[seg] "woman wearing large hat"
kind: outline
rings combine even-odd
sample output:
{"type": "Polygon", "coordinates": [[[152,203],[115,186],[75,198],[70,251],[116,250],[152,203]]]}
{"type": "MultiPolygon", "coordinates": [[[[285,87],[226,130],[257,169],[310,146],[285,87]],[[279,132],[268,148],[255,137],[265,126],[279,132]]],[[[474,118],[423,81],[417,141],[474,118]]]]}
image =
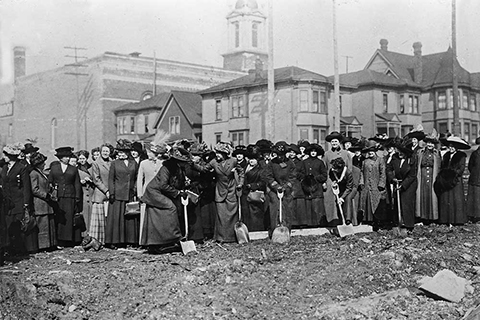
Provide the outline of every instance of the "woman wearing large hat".
{"type": "MultiPolygon", "coordinates": [[[[480,219],[480,147],[476,147],[478,148],[472,153],[468,162],[468,167],[470,175],[468,182],[467,210],[469,219],[473,222],[478,222],[480,219]]],[[[480,145],[480,137],[475,140],[475,144],[480,145]]]]}
{"type": "MultiPolygon", "coordinates": [[[[27,167],[20,162],[18,158],[23,148],[20,143],[6,145],[3,149],[3,156],[6,162],[0,173],[0,183],[2,187],[3,195],[3,208],[6,212],[0,213],[5,215],[5,232],[0,233],[0,247],[7,247],[8,252],[12,254],[24,253],[27,251],[35,251],[38,247],[34,245],[29,245],[29,238],[21,230],[21,221],[26,216],[31,217],[32,213],[31,206],[31,185],[27,167]]],[[[0,253],[3,257],[3,252],[0,253]]]]}
{"type": "Polygon", "coordinates": [[[30,157],[30,162],[32,169],[30,176],[33,197],[33,208],[38,228],[38,248],[41,250],[45,250],[53,248],[57,245],[57,240],[55,226],[55,221],[54,208],[56,204],[51,198],[51,191],[47,176],[46,175],[44,170],[47,157],[39,152],[33,152],[30,157]]]}
{"type": "Polygon", "coordinates": [[[84,225],[76,223],[83,218],[80,214],[83,209],[83,201],[82,188],[78,169],[68,164],[70,159],[73,155],[73,147],[62,147],[56,149],[56,157],[60,160],[51,163],[50,172],[48,177],[51,184],[57,191],[58,205],[56,213],[57,233],[58,245],[63,246],[73,246],[78,244],[82,241],[81,232],[85,231],[84,225]]]}
{"type": "Polygon", "coordinates": [[[350,153],[346,150],[342,149],[341,144],[345,139],[343,135],[337,131],[333,131],[324,139],[330,143],[330,148],[325,152],[324,159],[328,171],[331,166],[331,160],[340,157],[343,159],[348,169],[351,170],[352,162],[352,157],[350,153]]]}
{"type": "Polygon", "coordinates": [[[139,215],[125,215],[126,209],[126,204],[136,199],[136,175],[138,170],[138,166],[136,161],[129,157],[129,154],[132,149],[132,143],[126,139],[119,139],[116,145],[117,159],[111,163],[109,173],[109,205],[106,225],[105,244],[112,249],[129,244],[135,245],[139,243],[139,215]]]}
{"type": "MultiPolygon", "coordinates": [[[[143,229],[141,243],[147,246],[150,253],[162,253],[180,250],[178,242],[185,234],[183,216],[183,206],[181,201],[181,197],[186,197],[189,180],[187,168],[191,157],[190,153],[182,147],[173,147],[170,151],[170,155],[169,159],[164,161],[158,173],[147,186],[141,200],[146,204],[146,210],[145,221],[142,227],[143,229]]],[[[189,206],[188,213],[189,217],[194,217],[194,206],[189,206]]],[[[192,224],[194,219],[190,219],[189,223],[192,224]]],[[[192,240],[192,234],[187,235],[192,240]]]]}
{"type": "Polygon", "coordinates": [[[466,159],[466,154],[459,150],[466,150],[470,149],[470,145],[466,141],[459,137],[451,136],[446,139],[448,150],[443,156],[442,161],[441,168],[434,185],[435,190],[439,199],[439,223],[450,224],[464,224],[467,220],[466,203],[464,193],[463,174],[465,169],[466,159]]]}
{"type": "Polygon", "coordinates": [[[440,170],[442,157],[438,148],[439,141],[437,131],[433,129],[432,133],[425,136],[423,139],[425,146],[417,151],[417,172],[416,174],[418,186],[416,192],[416,205],[415,214],[416,218],[428,223],[439,219],[438,199],[436,194],[434,191],[434,182],[440,170]]]}

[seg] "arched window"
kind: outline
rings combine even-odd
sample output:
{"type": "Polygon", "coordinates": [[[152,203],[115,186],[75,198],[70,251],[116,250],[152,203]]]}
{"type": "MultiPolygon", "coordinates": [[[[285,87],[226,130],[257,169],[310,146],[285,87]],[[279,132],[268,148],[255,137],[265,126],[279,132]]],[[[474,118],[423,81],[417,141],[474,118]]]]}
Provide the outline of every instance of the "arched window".
{"type": "Polygon", "coordinates": [[[55,149],[57,142],[57,119],[55,118],[54,117],[51,121],[51,149],[55,149]]]}

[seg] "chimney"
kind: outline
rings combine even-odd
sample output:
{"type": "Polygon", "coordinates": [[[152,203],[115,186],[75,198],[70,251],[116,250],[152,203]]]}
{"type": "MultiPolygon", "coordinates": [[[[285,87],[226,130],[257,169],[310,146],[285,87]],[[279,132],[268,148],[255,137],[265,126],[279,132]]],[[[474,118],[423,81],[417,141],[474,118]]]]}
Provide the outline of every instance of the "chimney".
{"type": "Polygon", "coordinates": [[[423,72],[422,53],[422,49],[421,51],[422,46],[421,42],[416,42],[413,44],[414,54],[414,81],[417,83],[421,83],[423,79],[423,72]]]}
{"type": "Polygon", "coordinates": [[[381,39],[380,42],[380,49],[386,51],[388,51],[388,40],[386,39],[381,39]]]}
{"type": "Polygon", "coordinates": [[[25,53],[26,49],[23,47],[17,46],[13,48],[14,54],[14,79],[16,79],[19,77],[25,76],[26,74],[26,66],[25,53]]]}

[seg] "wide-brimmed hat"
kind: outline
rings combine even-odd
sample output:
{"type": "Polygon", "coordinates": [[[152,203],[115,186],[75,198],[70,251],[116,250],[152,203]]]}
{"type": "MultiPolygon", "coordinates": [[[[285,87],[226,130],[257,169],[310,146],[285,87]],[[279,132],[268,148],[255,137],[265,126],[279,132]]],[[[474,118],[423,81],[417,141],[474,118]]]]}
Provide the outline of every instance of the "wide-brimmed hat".
{"type": "Polygon", "coordinates": [[[62,147],[55,149],[56,154],[54,155],[58,158],[67,157],[71,157],[74,155],[73,152],[74,148],[67,146],[66,147],[62,147]]]}
{"type": "Polygon", "coordinates": [[[426,135],[424,132],[423,126],[420,123],[416,128],[410,131],[405,137],[410,139],[415,138],[418,140],[422,140],[424,139],[426,135]]]}
{"type": "Polygon", "coordinates": [[[136,141],[132,143],[132,149],[133,151],[137,151],[138,153],[142,153],[144,150],[144,148],[141,142],[136,141]]]}
{"type": "Polygon", "coordinates": [[[230,143],[224,142],[218,142],[214,147],[214,151],[222,153],[229,155],[233,150],[233,149],[230,143]]]}
{"type": "Polygon", "coordinates": [[[389,137],[388,136],[386,133],[381,134],[379,133],[372,137],[367,140],[369,140],[374,141],[383,145],[383,144],[387,142],[389,137]]]}
{"type": "Polygon", "coordinates": [[[366,140],[364,139],[362,139],[357,142],[358,143],[353,144],[349,149],[348,147],[348,151],[352,152],[361,151],[365,148],[366,144],[366,140]]]}
{"type": "Polygon", "coordinates": [[[287,148],[288,144],[284,144],[280,143],[281,144],[276,144],[271,148],[271,152],[274,153],[278,154],[283,155],[287,152],[287,148]]]}
{"type": "Polygon", "coordinates": [[[434,129],[433,129],[431,134],[426,134],[423,140],[426,143],[431,143],[438,144],[439,142],[439,136],[436,130],[434,129]]]}
{"type": "Polygon", "coordinates": [[[39,149],[38,147],[34,147],[32,143],[26,143],[24,146],[24,148],[23,153],[26,154],[32,153],[38,151],[39,149]]]}
{"type": "Polygon", "coordinates": [[[237,145],[232,153],[233,156],[236,156],[237,154],[241,154],[245,155],[246,151],[246,146],[242,145],[238,145],[238,147],[237,145]]]}
{"type": "Polygon", "coordinates": [[[30,164],[35,167],[45,162],[47,158],[46,156],[39,152],[33,152],[30,158],[30,164]]]}
{"type": "Polygon", "coordinates": [[[347,137],[349,136],[345,137],[344,138],[342,142],[344,144],[349,142],[353,145],[356,145],[354,144],[358,143],[359,139],[355,137],[347,137]]]}
{"type": "Polygon", "coordinates": [[[301,153],[299,148],[296,144],[292,143],[290,144],[289,144],[287,148],[287,152],[288,152],[292,151],[296,153],[297,155],[301,153]]]}
{"type": "Polygon", "coordinates": [[[16,144],[7,144],[7,145],[3,147],[3,152],[6,154],[13,156],[18,156],[23,150],[23,145],[19,143],[14,143],[16,144]]]}
{"type": "Polygon", "coordinates": [[[245,157],[249,159],[258,159],[262,158],[262,154],[258,151],[258,148],[252,148],[254,149],[247,150],[245,153],[245,157]]]}
{"type": "Polygon", "coordinates": [[[475,144],[478,144],[476,145],[480,144],[480,137],[478,137],[477,139],[476,137],[475,144]]]}
{"type": "Polygon", "coordinates": [[[325,152],[323,148],[323,147],[316,143],[311,143],[305,150],[305,154],[309,154],[312,151],[316,151],[318,156],[323,156],[325,152]]]}
{"type": "Polygon", "coordinates": [[[395,147],[399,152],[403,153],[406,157],[410,157],[413,153],[413,149],[411,148],[411,144],[409,143],[405,144],[396,144],[395,147]]]}
{"type": "Polygon", "coordinates": [[[164,154],[168,152],[168,145],[165,143],[158,145],[157,145],[149,143],[145,145],[145,147],[146,149],[157,155],[162,154],[164,154]]]}
{"type": "Polygon", "coordinates": [[[171,149],[170,154],[171,158],[176,159],[176,160],[186,162],[190,160],[191,159],[191,155],[188,151],[181,147],[175,147],[171,149]]]}
{"type": "Polygon", "coordinates": [[[456,149],[463,150],[467,150],[471,148],[471,147],[468,142],[461,138],[456,136],[451,136],[446,139],[446,143],[447,145],[455,147],[456,149]]]}
{"type": "Polygon", "coordinates": [[[338,131],[334,131],[327,135],[325,139],[327,142],[331,142],[331,140],[336,139],[340,141],[338,142],[342,142],[344,140],[344,136],[340,133],[338,131]]]}
{"type": "Polygon", "coordinates": [[[362,152],[372,152],[370,151],[376,152],[378,150],[377,147],[376,141],[374,140],[368,139],[370,140],[366,141],[364,148],[363,147],[362,152]]]}
{"type": "Polygon", "coordinates": [[[200,156],[206,153],[211,151],[205,142],[199,143],[200,142],[195,142],[190,146],[189,151],[192,155],[195,155],[200,156]]]}
{"type": "Polygon", "coordinates": [[[262,153],[267,153],[271,152],[271,147],[272,149],[273,144],[270,140],[264,139],[260,139],[254,144],[259,148],[259,152],[262,153]]]}
{"type": "Polygon", "coordinates": [[[119,139],[117,142],[115,149],[121,151],[131,151],[132,149],[132,145],[131,141],[130,141],[126,139],[119,139]]]}
{"type": "Polygon", "coordinates": [[[310,144],[308,140],[306,140],[302,139],[304,140],[299,140],[297,144],[299,146],[297,147],[302,147],[307,148],[310,144]]]}

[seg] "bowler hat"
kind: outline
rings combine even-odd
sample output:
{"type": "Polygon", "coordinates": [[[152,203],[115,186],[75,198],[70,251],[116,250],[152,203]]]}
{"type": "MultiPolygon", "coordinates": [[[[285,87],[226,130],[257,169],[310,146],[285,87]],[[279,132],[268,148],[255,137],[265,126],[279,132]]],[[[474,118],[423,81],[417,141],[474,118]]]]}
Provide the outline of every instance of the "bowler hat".
{"type": "Polygon", "coordinates": [[[62,147],[55,149],[56,154],[54,155],[58,158],[67,157],[71,157],[73,156],[73,152],[74,148],[67,146],[66,147],[62,147]]]}
{"type": "Polygon", "coordinates": [[[24,146],[24,148],[23,153],[26,154],[32,153],[38,151],[39,149],[38,147],[34,147],[32,143],[26,143],[24,146]]]}

